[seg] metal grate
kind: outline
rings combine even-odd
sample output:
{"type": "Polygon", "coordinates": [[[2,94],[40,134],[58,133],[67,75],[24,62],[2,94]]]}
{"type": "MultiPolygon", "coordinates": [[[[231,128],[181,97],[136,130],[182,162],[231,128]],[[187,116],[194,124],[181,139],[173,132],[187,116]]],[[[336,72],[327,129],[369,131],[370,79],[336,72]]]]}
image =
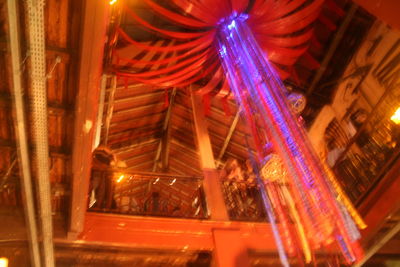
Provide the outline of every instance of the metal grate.
{"type": "Polygon", "coordinates": [[[47,117],[46,72],[45,47],[44,16],[44,6],[45,2],[42,0],[26,0],[26,7],[28,23],[30,58],[31,67],[30,71],[31,93],[32,91],[31,102],[31,110],[32,114],[31,125],[33,133],[33,139],[35,147],[35,152],[34,156],[37,164],[37,178],[40,214],[42,230],[44,260],[44,266],[54,266],[53,236],[51,202],[49,171],[48,129],[47,117]]]}

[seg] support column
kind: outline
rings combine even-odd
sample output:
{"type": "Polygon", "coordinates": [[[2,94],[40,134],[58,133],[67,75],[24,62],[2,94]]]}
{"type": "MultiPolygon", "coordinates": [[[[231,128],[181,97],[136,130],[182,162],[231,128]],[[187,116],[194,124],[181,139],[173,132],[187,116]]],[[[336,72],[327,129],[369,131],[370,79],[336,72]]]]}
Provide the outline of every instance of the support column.
{"type": "Polygon", "coordinates": [[[228,220],[228,216],[225,205],[221,187],[219,171],[215,169],[215,163],[210,140],[208,133],[206,120],[204,114],[204,110],[200,95],[193,93],[191,93],[191,98],[193,110],[193,115],[195,127],[197,144],[202,168],[203,168],[204,180],[203,184],[207,202],[208,210],[211,220],[228,220]]]}
{"type": "Polygon", "coordinates": [[[72,165],[73,178],[72,183],[71,208],[68,229],[68,238],[75,239],[80,232],[82,232],[87,205],[87,199],[91,167],[91,163],[92,153],[95,135],[95,127],[93,127],[97,116],[97,109],[99,101],[99,91],[103,57],[103,52],[106,35],[106,28],[109,5],[107,1],[87,0],[83,5],[85,9],[83,21],[82,42],[80,45],[80,60],[77,97],[76,98],[74,134],[75,139],[73,144],[72,165]]]}
{"type": "Polygon", "coordinates": [[[223,229],[214,229],[213,232],[214,246],[215,244],[214,255],[214,261],[217,267],[238,267],[236,266],[245,267],[250,267],[250,262],[246,246],[245,246],[239,230],[223,229]]]}

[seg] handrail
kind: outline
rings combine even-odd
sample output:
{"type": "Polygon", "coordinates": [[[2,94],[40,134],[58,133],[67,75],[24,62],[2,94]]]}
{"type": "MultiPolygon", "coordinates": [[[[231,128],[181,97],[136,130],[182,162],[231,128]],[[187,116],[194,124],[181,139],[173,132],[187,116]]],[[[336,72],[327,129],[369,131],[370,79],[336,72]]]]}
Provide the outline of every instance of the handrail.
{"type": "Polygon", "coordinates": [[[123,173],[129,175],[135,175],[150,176],[154,176],[167,177],[185,179],[197,179],[201,180],[204,178],[201,176],[192,176],[176,174],[162,173],[152,172],[136,171],[131,171],[123,169],[113,168],[114,169],[109,169],[109,172],[119,173],[123,173]]]}

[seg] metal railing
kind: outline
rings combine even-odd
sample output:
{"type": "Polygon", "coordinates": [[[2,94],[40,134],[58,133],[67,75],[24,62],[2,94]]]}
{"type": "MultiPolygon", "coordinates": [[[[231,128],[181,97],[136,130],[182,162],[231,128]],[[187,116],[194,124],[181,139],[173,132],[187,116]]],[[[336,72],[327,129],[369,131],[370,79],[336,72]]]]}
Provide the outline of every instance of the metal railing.
{"type": "Polygon", "coordinates": [[[380,180],[391,167],[395,161],[399,159],[400,153],[400,125],[397,125],[389,119],[399,105],[398,96],[399,92],[392,91],[385,94],[381,100],[371,113],[366,121],[354,136],[341,155],[333,168],[338,176],[343,187],[352,201],[358,204],[380,180]]]}
{"type": "Polygon", "coordinates": [[[242,181],[238,180],[228,179],[223,179],[221,184],[224,197],[225,203],[228,213],[230,220],[239,221],[266,221],[266,215],[262,203],[261,195],[257,186],[255,182],[242,181]]]}
{"type": "Polygon", "coordinates": [[[112,171],[96,170],[92,170],[91,182],[89,196],[89,211],[123,214],[141,216],[155,216],[206,219],[208,215],[201,177],[188,177],[176,175],[145,173],[125,173],[112,171]]]}

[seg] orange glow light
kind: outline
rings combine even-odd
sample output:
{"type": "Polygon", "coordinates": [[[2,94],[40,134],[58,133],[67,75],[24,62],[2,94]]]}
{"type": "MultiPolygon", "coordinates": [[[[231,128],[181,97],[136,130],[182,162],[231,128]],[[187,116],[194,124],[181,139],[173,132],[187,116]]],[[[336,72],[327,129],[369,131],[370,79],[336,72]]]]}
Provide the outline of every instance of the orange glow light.
{"type": "Polygon", "coordinates": [[[111,5],[115,4],[117,1],[118,0],[112,0],[108,3],[111,5]]]}
{"type": "Polygon", "coordinates": [[[119,183],[123,180],[125,176],[122,174],[117,180],[116,182],[119,183]]]}
{"type": "Polygon", "coordinates": [[[0,267],[8,267],[8,259],[4,257],[0,258],[0,267]]]}
{"type": "Polygon", "coordinates": [[[391,120],[396,124],[400,124],[400,108],[399,106],[393,115],[392,114],[391,120]]]}

